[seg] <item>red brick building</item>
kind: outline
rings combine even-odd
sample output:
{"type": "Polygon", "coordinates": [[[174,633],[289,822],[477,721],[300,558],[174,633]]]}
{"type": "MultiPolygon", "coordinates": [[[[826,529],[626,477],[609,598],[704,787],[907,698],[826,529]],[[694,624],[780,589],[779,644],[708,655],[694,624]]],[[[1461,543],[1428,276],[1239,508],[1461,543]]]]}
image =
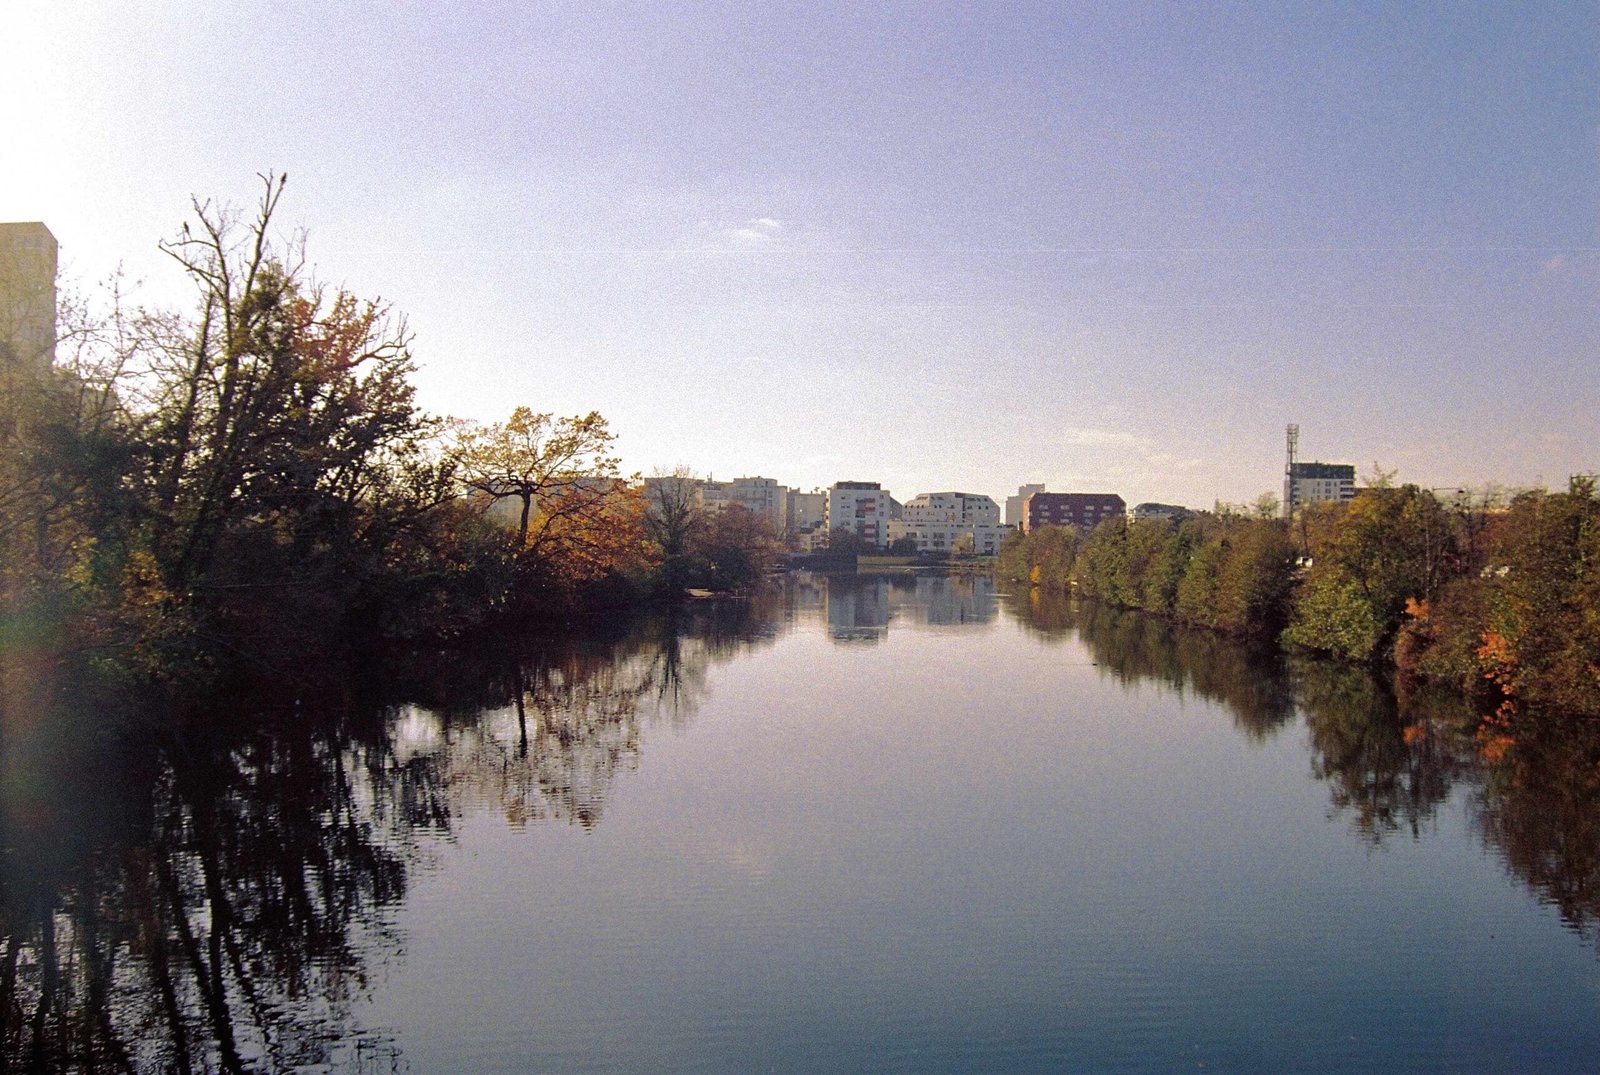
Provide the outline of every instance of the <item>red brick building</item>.
{"type": "Polygon", "coordinates": [[[1126,516],[1126,504],[1119,495],[1108,493],[1060,493],[1036,492],[1029,496],[1023,506],[1022,528],[1025,533],[1044,525],[1074,526],[1084,530],[1092,529],[1105,519],[1126,516]]]}

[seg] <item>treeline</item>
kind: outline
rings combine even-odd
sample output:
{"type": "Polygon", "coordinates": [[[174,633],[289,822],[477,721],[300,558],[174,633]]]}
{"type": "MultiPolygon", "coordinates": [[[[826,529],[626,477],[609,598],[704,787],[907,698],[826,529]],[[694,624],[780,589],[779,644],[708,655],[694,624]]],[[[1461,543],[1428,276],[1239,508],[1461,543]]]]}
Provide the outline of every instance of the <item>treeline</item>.
{"type": "Polygon", "coordinates": [[[999,555],[998,568],[1002,578],[1051,590],[1070,591],[1115,606],[1143,610],[1188,624],[1240,635],[1274,633],[1285,626],[1295,558],[1284,525],[1275,521],[1228,514],[1201,513],[1177,522],[1168,519],[1110,520],[1090,532],[1071,527],[1044,527],[1008,538],[999,555]]]}
{"type": "Polygon", "coordinates": [[[1349,661],[1393,666],[1405,677],[1444,683],[1469,694],[1583,715],[1600,715],[1600,499],[1592,479],[1575,478],[1566,493],[1524,492],[1503,503],[1491,498],[1444,500],[1414,485],[1369,487],[1348,504],[1315,504],[1299,512],[1292,524],[1262,515],[1202,513],[1184,520],[1111,520],[1087,534],[1068,528],[1045,528],[1010,539],[999,558],[1002,577],[1235,634],[1276,637],[1289,647],[1331,655],[1349,661]]]}
{"type": "Polygon", "coordinates": [[[411,330],[390,307],[317,283],[306,270],[303,244],[274,239],[284,177],[269,176],[252,215],[200,201],[179,235],[162,245],[194,286],[193,308],[179,312],[115,307],[99,318],[64,310],[57,367],[43,371],[22,356],[0,352],[0,646],[14,670],[20,657],[68,649],[133,665],[205,660],[230,650],[289,664],[312,637],[329,644],[373,636],[417,638],[463,633],[496,616],[555,617],[703,585],[725,589],[760,578],[778,546],[765,524],[735,509],[708,516],[692,504],[666,528],[645,484],[620,473],[611,431],[599,413],[561,418],[521,406],[503,422],[481,425],[428,415],[415,403],[411,330]]]}

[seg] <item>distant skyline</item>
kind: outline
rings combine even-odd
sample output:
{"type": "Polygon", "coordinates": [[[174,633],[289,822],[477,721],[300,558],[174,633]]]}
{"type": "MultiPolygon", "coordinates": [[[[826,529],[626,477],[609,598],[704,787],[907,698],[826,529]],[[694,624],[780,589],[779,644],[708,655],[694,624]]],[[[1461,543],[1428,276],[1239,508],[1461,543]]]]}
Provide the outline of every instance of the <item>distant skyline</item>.
{"type": "Polygon", "coordinates": [[[304,228],[317,277],[393,303],[415,330],[420,402],[426,409],[490,422],[520,404],[565,415],[598,409],[612,423],[626,470],[684,466],[722,478],[758,473],[803,490],[841,480],[878,480],[898,498],[956,488],[1003,499],[1027,482],[1200,507],[1281,491],[1284,424],[1301,424],[1300,458],[1382,467],[1425,486],[1563,484],[1600,462],[1600,0],[1519,6],[1471,3],[1111,4],[654,5],[124,4],[13,0],[0,35],[0,115],[11,154],[0,176],[0,220],[44,220],[59,239],[67,277],[88,286],[121,262],[152,301],[186,294],[155,242],[178,231],[191,194],[248,207],[264,170],[289,172],[280,224],[304,228]]]}

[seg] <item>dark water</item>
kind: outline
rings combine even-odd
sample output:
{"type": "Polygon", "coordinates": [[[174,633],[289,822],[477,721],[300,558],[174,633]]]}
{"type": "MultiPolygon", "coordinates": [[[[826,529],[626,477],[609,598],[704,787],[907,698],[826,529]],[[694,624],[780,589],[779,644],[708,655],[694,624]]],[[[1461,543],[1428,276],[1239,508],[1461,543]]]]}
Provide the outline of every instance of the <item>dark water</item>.
{"type": "Polygon", "coordinates": [[[771,597],[555,643],[518,639],[391,669],[376,684],[186,703],[191,731],[121,738],[100,732],[119,696],[56,689],[7,708],[0,764],[3,1047],[7,1070],[610,1071],[1590,1070],[1599,1065],[1600,740],[1581,728],[1510,740],[1475,735],[1474,715],[1453,702],[1393,696],[1359,671],[1279,659],[1137,617],[999,595],[986,579],[798,579],[771,597]]]}

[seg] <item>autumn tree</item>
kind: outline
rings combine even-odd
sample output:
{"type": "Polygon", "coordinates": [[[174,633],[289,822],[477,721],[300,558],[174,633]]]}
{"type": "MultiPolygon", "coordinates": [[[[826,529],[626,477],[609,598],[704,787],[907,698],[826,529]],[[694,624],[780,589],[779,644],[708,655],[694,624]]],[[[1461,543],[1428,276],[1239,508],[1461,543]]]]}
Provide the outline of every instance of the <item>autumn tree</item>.
{"type": "Polygon", "coordinates": [[[770,570],[781,546],[768,521],[742,505],[730,504],[708,514],[703,524],[692,537],[688,548],[694,580],[712,589],[735,589],[748,587],[761,580],[770,570]]]}
{"type": "Polygon", "coordinates": [[[1064,590],[1070,588],[1072,571],[1080,544],[1079,531],[1073,526],[1039,526],[1028,532],[1009,535],[1002,545],[996,568],[1003,578],[1050,590],[1064,590]]]}
{"type": "Polygon", "coordinates": [[[1534,704],[1590,715],[1600,715],[1600,497],[1592,477],[1576,476],[1564,494],[1529,493],[1516,498],[1495,537],[1486,599],[1487,613],[1481,655],[1486,670],[1509,696],[1534,704]]]}
{"type": "Polygon", "coordinates": [[[1351,503],[1319,512],[1306,532],[1311,564],[1303,578],[1294,616],[1285,637],[1291,643],[1354,660],[1386,659],[1409,600],[1430,601],[1460,569],[1460,552],[1452,519],[1432,494],[1413,485],[1384,485],[1363,490],[1351,503]]]}
{"type": "Polygon", "coordinates": [[[172,588],[182,591],[207,578],[223,548],[248,536],[258,548],[280,543],[293,563],[304,564],[317,552],[346,553],[360,516],[398,465],[425,468],[425,442],[434,429],[414,405],[409,329],[389,307],[311,282],[304,272],[303,239],[277,240],[272,229],[287,177],[268,174],[253,215],[246,221],[232,208],[198,200],[179,236],[161,245],[197,287],[197,309],[190,315],[151,315],[143,321],[139,367],[118,385],[139,421],[147,452],[148,504],[157,554],[172,588]]]}
{"type": "Polygon", "coordinates": [[[506,500],[514,504],[517,557],[528,579],[564,586],[596,579],[644,559],[646,513],[642,495],[619,474],[619,460],[611,454],[615,437],[599,413],[561,418],[518,406],[506,421],[487,424],[462,423],[448,454],[461,489],[491,507],[506,500]]]}
{"type": "Polygon", "coordinates": [[[1264,512],[1232,529],[1217,579],[1216,600],[1211,625],[1231,633],[1275,636],[1284,624],[1291,587],[1293,554],[1285,525],[1273,512],[1264,512]]]}
{"type": "Polygon", "coordinates": [[[159,612],[166,593],[154,561],[140,540],[147,521],[140,497],[139,463],[144,447],[114,387],[130,351],[124,319],[105,313],[74,289],[62,288],[57,310],[57,346],[55,367],[21,362],[0,342],[0,616],[30,620],[30,626],[0,639],[0,652],[13,642],[35,647],[48,638],[59,654],[69,648],[105,650],[131,645],[159,622],[173,628],[176,619],[159,612]]]}

